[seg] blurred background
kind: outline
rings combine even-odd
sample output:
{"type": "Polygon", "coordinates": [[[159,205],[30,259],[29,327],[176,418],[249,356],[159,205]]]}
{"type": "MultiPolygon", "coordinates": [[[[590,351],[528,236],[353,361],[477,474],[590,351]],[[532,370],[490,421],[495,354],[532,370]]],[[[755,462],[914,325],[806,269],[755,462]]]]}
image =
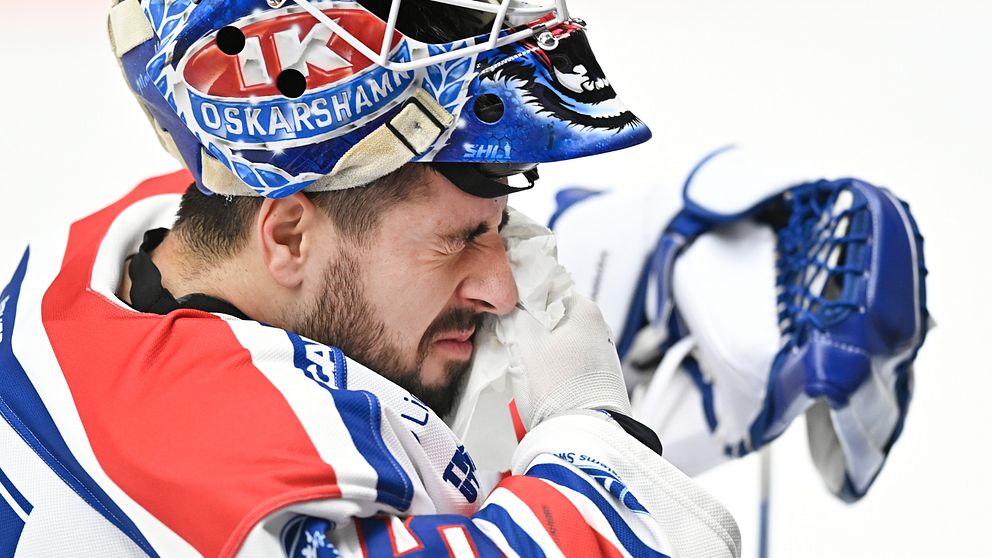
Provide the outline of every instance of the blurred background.
{"type": "MultiPolygon", "coordinates": [[[[992,4],[984,0],[760,0],[569,1],[572,14],[588,21],[590,40],[606,73],[627,105],[651,126],[655,138],[642,146],[596,158],[543,166],[539,188],[510,202],[541,220],[551,213],[553,192],[566,185],[645,188],[674,203],[689,167],[705,153],[728,142],[775,151],[785,158],[808,161],[827,177],[854,176],[888,187],[910,203],[926,242],[929,308],[937,322],[917,360],[915,394],[904,432],[874,487],[862,501],[851,506],[834,499],[822,485],[808,455],[804,425],[796,423],[773,447],[770,556],[989,556],[984,531],[992,522],[989,435],[985,429],[992,424],[992,366],[982,355],[992,333],[992,266],[989,261],[992,166],[992,4]]],[[[105,35],[107,0],[78,0],[70,2],[6,2],[0,25],[0,112],[0,162],[3,211],[0,218],[0,273],[4,283],[29,238],[49,228],[83,216],[117,199],[142,179],[179,168],[160,148],[121,78],[105,35]]],[[[757,556],[759,466],[755,455],[706,472],[699,480],[729,507],[741,525],[746,556],[757,556]]]]}

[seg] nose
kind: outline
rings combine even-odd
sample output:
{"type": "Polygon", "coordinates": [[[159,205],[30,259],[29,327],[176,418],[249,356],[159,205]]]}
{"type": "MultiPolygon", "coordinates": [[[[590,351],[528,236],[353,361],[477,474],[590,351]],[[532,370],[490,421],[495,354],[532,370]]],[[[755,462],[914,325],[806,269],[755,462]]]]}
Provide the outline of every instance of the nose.
{"type": "Polygon", "coordinates": [[[518,295],[509,260],[501,242],[497,241],[490,247],[475,254],[468,274],[460,285],[459,294],[475,311],[504,315],[512,311],[516,305],[518,295]]]}

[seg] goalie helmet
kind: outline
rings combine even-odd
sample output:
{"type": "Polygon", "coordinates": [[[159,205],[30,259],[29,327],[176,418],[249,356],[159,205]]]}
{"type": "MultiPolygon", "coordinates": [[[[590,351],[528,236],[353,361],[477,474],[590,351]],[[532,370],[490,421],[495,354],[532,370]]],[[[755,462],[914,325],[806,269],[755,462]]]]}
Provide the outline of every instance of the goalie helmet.
{"type": "MultiPolygon", "coordinates": [[[[429,162],[467,192],[491,197],[513,191],[499,178],[530,171],[539,163],[580,157],[628,147],[648,140],[651,132],[619,100],[594,57],[585,36],[584,23],[569,16],[564,0],[445,0],[443,9],[457,11],[462,36],[452,39],[451,30],[440,29],[449,41],[434,44],[403,33],[399,0],[373,14],[367,2],[317,0],[122,0],[110,10],[111,39],[129,84],[148,113],[165,148],[186,163],[202,190],[229,195],[287,196],[300,190],[332,190],[364,185],[411,161],[429,162]]],[[[427,0],[405,7],[411,14],[438,7],[441,0],[427,0]]],[[[444,24],[440,19],[429,24],[436,29],[444,24]]]]}

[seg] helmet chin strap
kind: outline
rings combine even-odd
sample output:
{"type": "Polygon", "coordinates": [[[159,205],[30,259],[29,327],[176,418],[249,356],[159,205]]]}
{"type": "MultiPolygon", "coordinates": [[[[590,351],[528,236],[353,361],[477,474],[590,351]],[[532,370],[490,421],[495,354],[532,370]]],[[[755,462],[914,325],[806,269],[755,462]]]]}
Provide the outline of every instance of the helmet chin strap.
{"type": "Polygon", "coordinates": [[[531,189],[539,177],[536,165],[522,172],[509,174],[495,174],[492,167],[485,163],[431,163],[432,167],[463,191],[474,196],[485,198],[493,198],[531,189]],[[528,180],[529,184],[523,187],[513,187],[500,179],[514,174],[522,174],[528,180]]]}

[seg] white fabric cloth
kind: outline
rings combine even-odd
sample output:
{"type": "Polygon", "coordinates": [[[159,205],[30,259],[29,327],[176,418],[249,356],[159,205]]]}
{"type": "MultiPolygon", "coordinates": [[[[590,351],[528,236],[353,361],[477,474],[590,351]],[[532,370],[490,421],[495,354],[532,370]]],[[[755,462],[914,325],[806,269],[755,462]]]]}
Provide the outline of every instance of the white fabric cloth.
{"type": "MultiPolygon", "coordinates": [[[[598,346],[557,347],[558,356],[545,362],[529,363],[532,371],[525,371],[519,357],[511,358],[510,345],[522,343],[544,343],[550,340],[550,332],[560,325],[570,302],[574,287],[570,274],[558,263],[556,237],[551,231],[510,207],[510,217],[501,234],[513,272],[519,297],[518,308],[511,316],[487,322],[476,336],[476,352],[466,385],[455,411],[448,421],[484,469],[500,471],[509,469],[509,457],[518,442],[507,407],[514,398],[514,389],[528,391],[527,376],[533,376],[541,399],[563,393],[556,387],[569,376],[583,370],[590,371],[594,368],[620,370],[614,349],[608,352],[610,332],[604,328],[601,334],[592,331],[589,342],[598,346]],[[590,355],[603,361],[588,369],[590,355]]],[[[595,394],[603,388],[593,378],[586,378],[591,382],[580,390],[592,399],[601,398],[602,407],[629,413],[629,403],[622,394],[595,394]]],[[[527,409],[518,409],[526,427],[532,426],[530,414],[539,410],[524,403],[527,409]]],[[[542,418],[563,409],[559,407],[542,411],[542,418]]],[[[528,353],[540,350],[534,347],[522,347],[528,353]]],[[[556,402],[551,406],[560,406],[566,403],[556,402]]]]}
{"type": "Polygon", "coordinates": [[[588,409],[611,410],[630,416],[630,406],[615,345],[596,305],[582,295],[573,292],[565,300],[565,315],[554,328],[549,330],[528,312],[519,310],[497,320],[497,335],[505,342],[510,353],[510,381],[521,419],[527,428],[531,429],[553,415],[575,410],[588,409]]]}
{"type": "MultiPolygon", "coordinates": [[[[509,410],[513,395],[509,372],[511,364],[506,342],[497,333],[497,322],[489,319],[475,336],[476,348],[472,366],[464,389],[453,414],[447,420],[455,434],[459,436],[483,470],[504,471],[509,469],[510,457],[518,442],[509,410]]],[[[564,299],[572,293],[573,285],[571,278],[557,260],[557,245],[554,233],[513,208],[508,208],[510,218],[500,233],[512,268],[519,299],[518,306],[533,316],[547,329],[555,328],[565,314],[564,299]]]]}

